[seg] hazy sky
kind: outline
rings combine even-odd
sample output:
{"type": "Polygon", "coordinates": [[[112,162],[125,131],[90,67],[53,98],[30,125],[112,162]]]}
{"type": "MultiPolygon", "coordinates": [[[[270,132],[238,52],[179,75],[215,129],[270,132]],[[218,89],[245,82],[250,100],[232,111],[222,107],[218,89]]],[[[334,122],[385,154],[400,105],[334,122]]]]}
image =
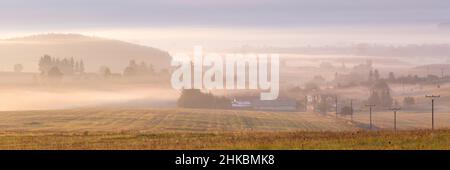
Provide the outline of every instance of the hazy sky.
{"type": "Polygon", "coordinates": [[[205,0],[62,0],[41,0],[37,1],[23,0],[1,0],[0,5],[0,19],[3,28],[23,29],[63,27],[102,27],[117,26],[121,27],[136,26],[228,26],[277,26],[310,25],[374,24],[423,23],[431,23],[450,22],[450,1],[446,0],[219,0],[215,1],[205,0]]]}
{"type": "MultiPolygon", "coordinates": [[[[253,34],[252,29],[278,31],[287,29],[294,33],[297,28],[304,29],[319,28],[323,30],[327,28],[348,28],[369,27],[373,29],[389,26],[399,26],[408,27],[412,25],[436,26],[440,23],[450,22],[450,1],[446,0],[219,0],[215,1],[205,0],[41,0],[37,1],[23,0],[0,0],[0,38],[36,33],[55,32],[74,32],[102,36],[107,35],[111,38],[120,38],[124,40],[151,45],[157,41],[165,43],[167,47],[177,42],[164,40],[165,36],[156,39],[148,36],[123,35],[132,30],[139,30],[143,33],[162,35],[182,37],[186,36],[196,38],[202,36],[188,32],[182,30],[190,30],[195,32],[206,31],[217,31],[214,36],[219,34],[223,37],[228,34],[233,34],[233,29],[243,30],[242,35],[253,34]],[[122,33],[114,34],[114,30],[122,33]],[[229,33],[224,32],[218,30],[227,30],[229,33]],[[155,32],[156,29],[163,32],[155,32]]],[[[204,40],[210,38],[203,35],[204,40]]],[[[256,33],[253,37],[260,35],[256,33]]]]}

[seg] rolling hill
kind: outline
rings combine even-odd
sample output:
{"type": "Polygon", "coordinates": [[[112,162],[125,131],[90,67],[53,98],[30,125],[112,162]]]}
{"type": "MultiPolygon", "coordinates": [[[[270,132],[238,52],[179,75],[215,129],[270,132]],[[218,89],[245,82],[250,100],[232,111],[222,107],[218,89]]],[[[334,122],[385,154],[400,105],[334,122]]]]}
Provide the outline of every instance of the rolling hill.
{"type": "Polygon", "coordinates": [[[1,60],[0,65],[1,71],[8,71],[12,70],[14,64],[22,64],[24,67],[24,71],[31,72],[36,72],[38,69],[38,62],[40,57],[46,54],[56,57],[73,57],[76,59],[83,59],[85,64],[86,71],[91,72],[97,72],[102,65],[109,66],[113,72],[122,72],[130,60],[135,60],[138,62],[144,61],[148,64],[152,64],[157,70],[169,67],[171,58],[167,52],[158,49],[125,42],[121,41],[95,37],[90,37],[77,34],[41,34],[39,35],[29,36],[25,37],[0,40],[0,56],[1,60]]]}

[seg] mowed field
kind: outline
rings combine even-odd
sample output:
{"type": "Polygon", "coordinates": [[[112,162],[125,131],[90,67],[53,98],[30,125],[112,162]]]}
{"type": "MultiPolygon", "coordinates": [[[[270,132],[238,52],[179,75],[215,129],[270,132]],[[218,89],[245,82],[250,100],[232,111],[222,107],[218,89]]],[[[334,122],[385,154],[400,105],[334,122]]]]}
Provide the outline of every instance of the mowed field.
{"type": "Polygon", "coordinates": [[[374,122],[377,130],[369,131],[366,121],[368,114],[362,113],[355,114],[355,122],[348,121],[348,117],[335,118],[332,114],[324,115],[313,113],[248,111],[232,110],[176,109],[122,109],[91,108],[87,109],[58,110],[48,111],[30,111],[0,112],[0,149],[138,149],[282,149],[446,149],[450,149],[450,130],[443,120],[450,120],[446,117],[440,117],[439,130],[425,130],[428,119],[412,114],[408,117],[403,116],[401,131],[394,132],[389,124],[392,120],[389,112],[381,112],[374,116],[374,122]],[[412,126],[417,120],[419,126],[412,126]]]}
{"type": "Polygon", "coordinates": [[[329,150],[352,150],[361,149],[396,150],[405,149],[412,150],[427,149],[450,150],[450,130],[441,129],[432,131],[428,130],[400,131],[396,132],[390,131],[365,131],[343,132],[236,132],[214,133],[186,133],[176,132],[172,133],[129,132],[83,132],[85,133],[71,132],[0,132],[0,149],[6,149],[10,150],[19,149],[72,150],[82,149],[85,150],[146,150],[165,150],[169,149],[173,150],[212,149],[238,149],[242,150],[265,149],[298,150],[314,150],[318,149],[329,150]]]}
{"type": "MultiPolygon", "coordinates": [[[[431,129],[432,125],[432,119],[431,112],[407,112],[401,110],[397,112],[397,129],[400,130],[430,129],[431,129]]],[[[372,115],[372,119],[373,127],[379,130],[390,130],[394,129],[394,113],[391,111],[374,111],[372,115]]],[[[450,113],[446,112],[440,112],[436,111],[434,118],[435,128],[439,129],[439,128],[443,129],[450,128],[450,113]]],[[[369,111],[361,111],[356,113],[353,117],[353,122],[358,122],[362,124],[369,124],[370,120],[369,111]]],[[[351,120],[351,116],[345,116],[340,119],[351,120]]]]}
{"type": "Polygon", "coordinates": [[[0,128],[4,131],[47,131],[52,132],[56,131],[83,132],[87,131],[94,132],[113,132],[128,131],[151,132],[188,132],[192,133],[225,132],[260,131],[262,132],[277,131],[345,131],[358,130],[358,127],[344,120],[312,113],[286,112],[274,112],[231,110],[182,109],[117,109],[94,108],[90,109],[57,110],[49,111],[22,111],[0,112],[0,128]]]}

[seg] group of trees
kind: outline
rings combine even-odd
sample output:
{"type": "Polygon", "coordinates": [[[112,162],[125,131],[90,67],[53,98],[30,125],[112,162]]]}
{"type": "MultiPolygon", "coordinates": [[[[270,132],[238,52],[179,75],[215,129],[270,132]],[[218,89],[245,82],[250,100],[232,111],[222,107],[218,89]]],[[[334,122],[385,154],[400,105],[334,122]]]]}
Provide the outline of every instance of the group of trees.
{"type": "Polygon", "coordinates": [[[331,94],[321,94],[319,95],[313,96],[313,100],[314,110],[320,113],[324,114],[328,112],[328,111],[332,111],[335,107],[334,107],[336,96],[331,94]]]}
{"type": "MultiPolygon", "coordinates": [[[[387,78],[380,78],[378,70],[374,70],[369,72],[369,77],[368,81],[371,85],[371,92],[367,102],[371,104],[374,104],[381,107],[389,107],[393,105],[395,101],[393,99],[391,95],[391,91],[388,83],[397,83],[414,84],[426,82],[431,83],[440,82],[441,78],[435,75],[429,75],[425,77],[420,77],[417,75],[412,76],[412,75],[396,77],[394,73],[390,72],[387,78]]],[[[415,99],[412,97],[405,97],[403,100],[403,106],[411,106],[415,104],[415,99]]]]}
{"type": "Polygon", "coordinates": [[[380,75],[378,70],[376,69],[374,70],[370,70],[368,78],[368,82],[371,83],[373,83],[379,80],[380,80],[380,75]]]}
{"type": "MultiPolygon", "coordinates": [[[[441,78],[437,76],[433,75],[429,75],[425,77],[414,76],[410,76],[412,75],[396,77],[394,72],[389,72],[388,77],[381,77],[380,72],[376,69],[373,70],[369,71],[368,78],[362,85],[369,87],[369,95],[365,101],[360,101],[364,104],[374,104],[377,108],[381,109],[385,109],[402,104],[404,108],[405,107],[411,107],[416,105],[416,101],[414,97],[404,97],[403,100],[398,101],[393,98],[391,93],[392,91],[390,87],[389,88],[389,83],[409,83],[430,82],[445,81],[446,77],[441,78]]],[[[316,111],[320,113],[325,113],[331,110],[335,111],[335,102],[333,96],[322,93],[322,94],[314,96],[313,103],[316,111]]],[[[298,96],[302,97],[316,93],[320,93],[320,88],[318,84],[312,83],[306,83],[304,88],[297,86],[289,89],[287,95],[296,97],[298,96]]],[[[347,115],[352,114],[354,109],[349,105],[346,106],[342,105],[338,114],[347,115]]],[[[449,78],[450,81],[450,75],[449,78]]]]}
{"type": "Polygon", "coordinates": [[[219,97],[215,96],[210,93],[203,93],[198,89],[184,89],[181,94],[177,102],[178,107],[191,108],[217,108],[224,109],[231,108],[231,100],[228,99],[224,97],[219,97]]]}
{"type": "Polygon", "coordinates": [[[75,61],[73,57],[60,59],[61,58],[52,57],[48,55],[45,55],[39,59],[39,69],[43,75],[52,76],[72,75],[76,74],[80,74],[84,73],[84,64],[83,60],[81,60],[75,61]]]}
{"type": "Polygon", "coordinates": [[[380,73],[376,69],[374,70],[369,72],[368,81],[369,84],[372,84],[378,81],[379,80],[384,80],[390,83],[400,83],[409,84],[426,83],[426,82],[430,83],[434,83],[438,81],[443,81],[445,80],[440,77],[435,75],[430,75],[432,74],[422,77],[417,76],[419,75],[412,75],[402,76],[396,77],[394,73],[395,72],[389,72],[388,77],[386,78],[382,78],[380,77],[380,73]]]}
{"type": "Polygon", "coordinates": [[[429,75],[425,77],[420,77],[417,75],[410,75],[406,76],[402,76],[395,79],[390,82],[399,83],[409,84],[426,83],[435,83],[438,81],[444,81],[439,76],[433,75],[429,75]]]}
{"type": "MultiPolygon", "coordinates": [[[[39,69],[42,75],[53,77],[60,77],[64,75],[77,75],[81,74],[85,72],[85,68],[83,60],[76,61],[73,57],[60,59],[61,58],[52,57],[48,55],[45,55],[39,59],[39,69]]],[[[128,65],[125,69],[123,73],[124,76],[140,76],[154,74],[155,72],[152,64],[148,65],[146,62],[142,62],[138,65],[135,60],[131,60],[128,65]]],[[[101,66],[98,74],[104,77],[108,77],[112,75],[111,69],[106,66],[101,66]]],[[[21,65],[15,65],[14,68],[15,72],[19,72],[23,69],[21,65]]]]}
{"type": "Polygon", "coordinates": [[[325,100],[321,100],[316,104],[316,108],[315,106],[317,112],[324,114],[328,112],[331,107],[331,102],[328,102],[327,99],[323,99],[325,100]]]}
{"type": "Polygon", "coordinates": [[[368,99],[368,103],[383,107],[388,107],[392,106],[393,102],[393,99],[391,95],[390,88],[386,82],[387,81],[382,80],[378,80],[371,88],[371,93],[368,99]]]}
{"type": "Polygon", "coordinates": [[[137,64],[135,60],[131,60],[129,63],[129,64],[125,69],[123,75],[126,76],[137,76],[153,74],[155,72],[152,64],[148,65],[147,64],[146,62],[142,62],[139,64],[137,64]]]}

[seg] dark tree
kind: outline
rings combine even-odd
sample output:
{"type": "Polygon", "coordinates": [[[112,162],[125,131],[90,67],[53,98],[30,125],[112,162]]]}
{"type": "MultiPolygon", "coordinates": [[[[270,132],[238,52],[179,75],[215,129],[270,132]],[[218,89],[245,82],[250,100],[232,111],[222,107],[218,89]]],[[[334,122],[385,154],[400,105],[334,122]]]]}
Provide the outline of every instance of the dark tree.
{"type": "Polygon", "coordinates": [[[369,72],[368,82],[371,83],[372,83],[374,79],[373,76],[373,72],[371,69],[369,72]]]}
{"type": "Polygon", "coordinates": [[[23,65],[21,64],[18,64],[14,65],[14,72],[18,73],[22,72],[23,68],[23,65]]]}
{"type": "Polygon", "coordinates": [[[374,104],[376,105],[380,103],[380,98],[377,92],[373,91],[372,92],[368,100],[369,105],[370,104],[374,104]]]}
{"type": "Polygon", "coordinates": [[[377,69],[375,69],[374,73],[374,77],[375,81],[378,81],[380,79],[380,75],[377,69]]]}
{"type": "Polygon", "coordinates": [[[410,106],[415,105],[415,98],[413,97],[405,97],[403,100],[403,105],[406,106],[410,106]]]}
{"type": "Polygon", "coordinates": [[[109,67],[105,66],[102,66],[99,71],[99,74],[104,77],[109,77],[113,74],[112,73],[109,67]]]}
{"type": "Polygon", "coordinates": [[[310,82],[311,83],[306,83],[305,86],[305,90],[308,91],[316,90],[320,90],[320,88],[317,84],[310,82]]]}
{"type": "Polygon", "coordinates": [[[390,93],[390,88],[387,83],[383,80],[378,80],[371,88],[371,93],[368,99],[368,103],[378,105],[376,106],[388,107],[392,106],[393,100],[393,99],[390,93]]]}
{"type": "Polygon", "coordinates": [[[345,115],[351,115],[353,112],[352,108],[349,106],[345,106],[340,110],[342,111],[338,114],[345,115]]]}
{"type": "Polygon", "coordinates": [[[223,109],[230,108],[231,106],[231,102],[229,99],[222,97],[217,97],[209,93],[202,93],[200,90],[196,89],[184,89],[181,94],[180,97],[177,102],[178,107],[191,108],[219,108],[223,109]]]}
{"type": "Polygon", "coordinates": [[[58,67],[52,67],[48,72],[48,76],[52,78],[61,78],[63,77],[63,73],[60,71],[58,67]]]}
{"type": "Polygon", "coordinates": [[[394,82],[396,80],[395,76],[393,72],[390,72],[389,75],[388,79],[390,82],[394,82]]]}
{"type": "Polygon", "coordinates": [[[85,72],[85,68],[84,63],[81,59],[79,69],[79,73],[84,73],[85,72]]]}

